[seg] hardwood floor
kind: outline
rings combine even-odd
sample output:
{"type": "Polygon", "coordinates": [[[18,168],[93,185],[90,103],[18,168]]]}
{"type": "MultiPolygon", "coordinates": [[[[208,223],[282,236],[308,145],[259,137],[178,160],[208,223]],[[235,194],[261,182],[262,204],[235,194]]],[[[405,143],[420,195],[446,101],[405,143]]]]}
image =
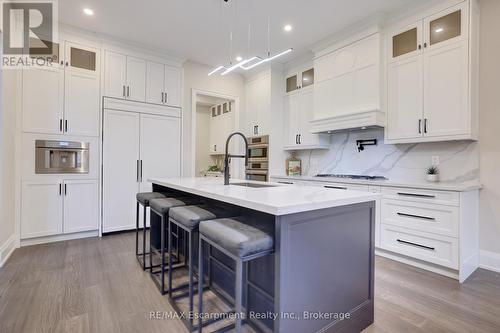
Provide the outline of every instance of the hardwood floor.
{"type": "MultiPolygon", "coordinates": [[[[0,332],[145,332],[188,332],[179,319],[150,319],[150,311],[168,312],[172,309],[165,297],[160,295],[147,273],[141,270],[133,254],[134,242],[133,232],[100,238],[90,238],[21,248],[16,250],[5,266],[0,271],[0,332]]],[[[376,258],[375,323],[363,333],[410,332],[500,332],[500,274],[479,270],[463,285],[454,280],[383,258],[376,258]]]]}

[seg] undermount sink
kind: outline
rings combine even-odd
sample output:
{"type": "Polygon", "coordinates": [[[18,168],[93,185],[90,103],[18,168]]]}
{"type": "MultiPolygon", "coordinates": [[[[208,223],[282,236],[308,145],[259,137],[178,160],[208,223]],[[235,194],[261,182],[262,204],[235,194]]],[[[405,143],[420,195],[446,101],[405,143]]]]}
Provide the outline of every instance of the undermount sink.
{"type": "Polygon", "coordinates": [[[244,187],[259,188],[276,187],[278,186],[276,185],[261,184],[257,183],[230,183],[230,185],[242,186],[244,187]]]}

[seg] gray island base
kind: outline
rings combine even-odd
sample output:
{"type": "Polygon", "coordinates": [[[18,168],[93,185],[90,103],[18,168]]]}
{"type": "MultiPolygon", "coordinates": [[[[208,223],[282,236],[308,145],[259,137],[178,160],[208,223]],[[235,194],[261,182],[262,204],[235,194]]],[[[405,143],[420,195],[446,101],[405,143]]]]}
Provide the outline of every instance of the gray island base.
{"type": "MultiPolygon", "coordinates": [[[[275,250],[273,254],[250,262],[244,275],[246,279],[244,290],[248,290],[242,303],[247,305],[247,323],[263,331],[288,333],[329,332],[359,332],[374,322],[374,242],[375,196],[359,193],[359,202],[284,214],[266,212],[252,202],[253,198],[245,199],[246,193],[239,189],[232,193],[226,189],[209,186],[205,188],[195,181],[188,184],[180,179],[152,180],[154,191],[161,192],[166,190],[198,196],[207,202],[233,209],[239,214],[273,223],[275,232],[275,250]]],[[[207,249],[206,267],[212,281],[212,288],[229,303],[233,302],[235,281],[235,266],[231,259],[215,249],[207,249]]],[[[273,188],[268,188],[261,194],[262,200],[272,200],[273,188]]],[[[294,191],[293,186],[275,191],[294,191]]],[[[320,197],[328,196],[331,191],[324,194],[313,192],[320,197]]],[[[252,194],[261,189],[244,189],[252,194]]],[[[155,224],[156,217],[152,214],[151,226],[155,224]]],[[[310,198],[312,192],[303,195],[310,198]]]]}

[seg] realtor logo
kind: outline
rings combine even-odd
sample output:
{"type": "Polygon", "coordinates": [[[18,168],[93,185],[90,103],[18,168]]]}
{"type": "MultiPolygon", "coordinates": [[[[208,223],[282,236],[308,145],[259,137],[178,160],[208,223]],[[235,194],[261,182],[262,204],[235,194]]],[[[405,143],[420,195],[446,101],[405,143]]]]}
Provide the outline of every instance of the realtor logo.
{"type": "Polygon", "coordinates": [[[51,1],[29,2],[17,1],[5,2],[2,5],[3,50],[4,54],[3,61],[3,65],[8,67],[46,65],[49,62],[56,61],[58,49],[54,42],[56,25],[54,17],[55,11],[55,3],[51,1]]]}

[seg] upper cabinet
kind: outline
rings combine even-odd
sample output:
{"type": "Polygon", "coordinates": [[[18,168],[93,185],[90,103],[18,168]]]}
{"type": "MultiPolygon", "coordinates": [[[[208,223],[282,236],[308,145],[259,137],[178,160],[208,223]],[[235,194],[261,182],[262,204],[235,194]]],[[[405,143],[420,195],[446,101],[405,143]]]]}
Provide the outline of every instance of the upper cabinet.
{"type": "Polygon", "coordinates": [[[147,62],[146,85],[146,103],[163,104],[180,108],[181,104],[180,98],[181,94],[181,89],[180,85],[181,81],[181,70],[178,68],[154,62],[147,62]]]}
{"type": "Polygon", "coordinates": [[[162,104],[177,107],[181,107],[181,69],[179,68],[122,54],[110,51],[106,51],[105,80],[104,90],[106,96],[156,104],[162,104]]]}
{"type": "Polygon", "coordinates": [[[311,131],[319,133],[367,126],[384,126],[385,122],[384,113],[381,109],[383,86],[381,82],[381,41],[379,32],[353,42],[348,42],[343,46],[316,57],[314,61],[315,76],[314,93],[314,105],[311,131]]]}
{"type": "Polygon", "coordinates": [[[477,139],[478,124],[477,119],[477,38],[474,30],[478,28],[479,14],[474,1],[466,1],[458,5],[440,11],[433,15],[424,17],[413,24],[392,30],[388,37],[388,106],[386,137],[386,143],[401,143],[477,139]]]}
{"type": "Polygon", "coordinates": [[[65,41],[59,45],[64,45],[63,52],[58,51],[58,62],[50,66],[32,68],[23,70],[22,97],[22,127],[24,132],[52,134],[63,134],[93,136],[99,136],[100,74],[100,51],[96,48],[69,41],[65,41]]]}
{"type": "Polygon", "coordinates": [[[247,136],[270,135],[271,121],[271,74],[266,73],[266,74],[254,79],[247,83],[246,88],[246,99],[245,120],[246,126],[245,133],[247,136]]]}
{"type": "Polygon", "coordinates": [[[291,93],[300,89],[310,86],[314,85],[314,68],[308,68],[308,69],[293,73],[286,78],[286,92],[291,93]]]}

